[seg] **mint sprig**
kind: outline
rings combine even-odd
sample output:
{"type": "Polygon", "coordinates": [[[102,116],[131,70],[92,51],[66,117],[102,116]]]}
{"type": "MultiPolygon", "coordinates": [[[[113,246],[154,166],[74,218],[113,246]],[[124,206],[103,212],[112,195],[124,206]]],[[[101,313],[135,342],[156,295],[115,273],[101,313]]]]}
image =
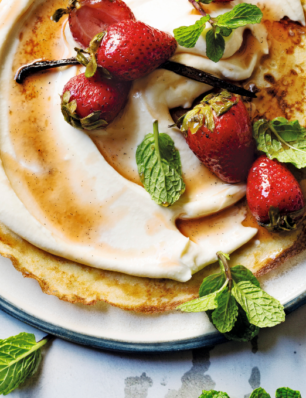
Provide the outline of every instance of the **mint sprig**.
{"type": "Polygon", "coordinates": [[[185,191],[185,185],[182,176],[181,164],[179,151],[175,147],[172,138],[167,134],[158,132],[158,121],[153,122],[153,134],[147,134],[142,142],[138,147],[136,153],[136,161],[140,177],[145,189],[151,196],[154,201],[158,204],[167,207],[173,205],[185,191]]]}
{"type": "MultiPolygon", "coordinates": [[[[291,390],[291,389],[287,387],[277,388],[275,395],[276,398],[302,398],[300,393],[299,391],[291,390]]],[[[207,391],[205,389],[199,397],[200,398],[231,398],[225,393],[227,392],[211,390],[207,391]]],[[[267,393],[267,391],[260,387],[254,390],[250,396],[250,398],[271,398],[270,394],[267,393]]]]}
{"type": "MultiPolygon", "coordinates": [[[[218,62],[223,56],[225,49],[225,42],[224,37],[228,37],[232,32],[232,30],[251,24],[255,24],[260,23],[263,16],[262,12],[257,6],[244,3],[242,3],[235,6],[232,10],[221,15],[215,18],[211,18],[210,15],[205,15],[193,25],[189,26],[184,26],[174,29],[174,36],[180,46],[191,48],[195,47],[197,41],[206,28],[208,28],[206,35],[206,56],[214,62],[218,62]],[[210,25],[206,25],[209,21],[210,25]]],[[[211,0],[200,0],[201,3],[209,4],[211,0]]]]}
{"type": "Polygon", "coordinates": [[[271,159],[276,159],[283,163],[290,163],[299,169],[306,167],[306,129],[300,125],[300,123],[296,120],[291,122],[281,116],[270,121],[263,119],[258,120],[253,126],[253,135],[257,145],[257,149],[263,152],[271,159]]]}
{"type": "Polygon", "coordinates": [[[36,342],[34,334],[20,333],[19,335],[8,338],[4,340],[0,340],[0,395],[6,395],[13,391],[22,383],[36,372],[41,361],[41,347],[47,343],[49,336],[38,342],[36,342]]]}
{"type": "Polygon", "coordinates": [[[293,390],[287,387],[283,387],[276,390],[276,398],[301,398],[301,394],[299,391],[293,390]]]}
{"type": "MultiPolygon", "coordinates": [[[[277,389],[275,394],[276,398],[301,398],[301,395],[299,391],[296,391],[291,389],[287,387],[285,387],[277,389]]],[[[229,398],[228,394],[224,392],[212,390],[204,390],[200,396],[198,397],[201,398],[229,398]]],[[[256,389],[251,393],[250,398],[271,398],[270,394],[269,394],[262,388],[260,387],[256,389]]]]}
{"type": "Polygon", "coordinates": [[[206,390],[204,390],[199,398],[229,398],[229,397],[227,393],[214,390],[204,391],[206,390]]]}
{"type": "Polygon", "coordinates": [[[242,341],[250,341],[258,334],[259,328],[272,327],[284,321],[285,317],[284,309],[280,302],[261,289],[258,280],[246,267],[239,265],[230,268],[228,264],[229,255],[219,252],[217,254],[221,271],[220,273],[211,275],[204,279],[199,291],[199,298],[185,303],[177,308],[184,312],[199,312],[203,311],[207,312],[210,320],[218,330],[231,340],[242,341]]]}

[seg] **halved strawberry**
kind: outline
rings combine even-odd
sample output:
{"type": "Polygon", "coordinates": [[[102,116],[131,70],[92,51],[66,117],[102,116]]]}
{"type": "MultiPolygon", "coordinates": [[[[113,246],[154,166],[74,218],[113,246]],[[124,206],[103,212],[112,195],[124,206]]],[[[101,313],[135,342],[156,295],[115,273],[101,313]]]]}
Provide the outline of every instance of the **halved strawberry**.
{"type": "Polygon", "coordinates": [[[94,36],[101,32],[106,30],[112,24],[125,20],[135,20],[135,17],[133,13],[123,0],[71,0],[67,9],[59,9],[53,16],[53,20],[57,21],[65,14],[69,14],[69,23],[71,32],[75,40],[84,48],[88,47],[90,42],[94,36]]]}

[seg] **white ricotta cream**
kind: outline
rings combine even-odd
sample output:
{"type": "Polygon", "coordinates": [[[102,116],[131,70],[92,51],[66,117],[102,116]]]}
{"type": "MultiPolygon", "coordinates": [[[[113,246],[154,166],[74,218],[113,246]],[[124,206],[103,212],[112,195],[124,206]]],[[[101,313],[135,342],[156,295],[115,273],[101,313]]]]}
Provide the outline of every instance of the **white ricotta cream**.
{"type": "MultiPolygon", "coordinates": [[[[47,75],[48,82],[40,93],[42,106],[37,112],[48,121],[48,128],[32,132],[40,141],[40,149],[46,153],[45,158],[37,157],[33,147],[22,137],[22,108],[19,114],[19,136],[10,126],[8,112],[12,82],[12,61],[18,45],[18,36],[22,22],[40,1],[30,0],[2,0],[0,7],[1,20],[0,25],[0,132],[2,165],[0,169],[0,220],[18,235],[46,251],[93,267],[153,278],[168,278],[185,282],[197,271],[216,260],[216,252],[220,250],[231,253],[255,236],[257,229],[243,227],[244,212],[234,209],[228,212],[215,228],[209,228],[197,243],[182,235],[176,227],[175,221],[179,218],[188,219],[213,214],[234,204],[245,195],[245,184],[230,185],[221,182],[202,165],[189,148],[184,138],[177,130],[168,128],[172,121],[169,109],[180,106],[187,107],[201,94],[210,89],[207,85],[192,81],[161,69],[140,80],[134,82],[127,105],[122,115],[107,128],[89,135],[72,127],[65,122],[60,112],[60,95],[64,85],[77,71],[75,67],[47,75]],[[154,203],[147,192],[136,183],[138,179],[135,157],[136,148],[146,134],[152,131],[152,121],[159,119],[160,131],[169,133],[179,149],[187,191],[172,208],[164,208],[154,203]],[[128,179],[112,168],[99,151],[93,140],[103,144],[113,146],[128,179]],[[48,97],[52,98],[47,106],[43,99],[48,97]]],[[[236,80],[242,80],[250,77],[260,56],[268,52],[267,33],[262,24],[238,29],[228,38],[223,59],[217,65],[205,57],[205,36],[201,37],[194,49],[179,48],[172,59],[215,74],[236,80]],[[242,44],[245,28],[251,28],[254,38],[254,50],[247,61],[237,52],[242,44]]],[[[127,0],[137,19],[155,27],[172,33],[173,28],[194,23],[198,18],[188,0],[127,0]]],[[[304,14],[299,0],[281,1],[265,0],[264,5],[276,21],[285,16],[304,23],[304,14]]],[[[213,16],[224,12],[242,1],[225,4],[207,6],[213,16]]],[[[72,55],[74,45],[69,30],[65,28],[66,44],[61,57],[72,55]]],[[[260,1],[251,0],[247,2],[260,5],[260,1]]]]}

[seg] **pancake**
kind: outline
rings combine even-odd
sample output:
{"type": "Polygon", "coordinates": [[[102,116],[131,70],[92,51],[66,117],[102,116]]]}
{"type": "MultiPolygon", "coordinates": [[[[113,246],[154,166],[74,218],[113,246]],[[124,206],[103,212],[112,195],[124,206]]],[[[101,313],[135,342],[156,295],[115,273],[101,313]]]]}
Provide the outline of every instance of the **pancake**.
{"type": "MultiPolygon", "coordinates": [[[[168,279],[156,279],[133,276],[117,272],[98,269],[71,261],[42,250],[23,239],[1,223],[0,230],[0,251],[2,255],[11,259],[15,268],[28,278],[36,278],[44,293],[56,296],[61,300],[93,306],[99,300],[124,309],[147,313],[152,313],[172,310],[178,305],[198,296],[198,290],[203,278],[217,269],[215,263],[194,274],[190,280],[184,283],[168,279]]],[[[252,77],[242,83],[245,88],[256,86],[259,91],[257,99],[246,103],[254,120],[263,117],[271,118],[283,116],[289,119],[298,118],[301,124],[305,126],[305,73],[306,61],[304,56],[305,48],[305,29],[300,25],[286,19],[280,22],[273,22],[266,18],[265,22],[269,35],[270,55],[264,55],[252,77]]],[[[218,237],[218,231],[227,220],[243,220],[243,226],[259,229],[257,235],[233,254],[231,258],[231,265],[243,264],[258,276],[262,275],[274,269],[288,259],[304,250],[306,246],[305,225],[300,225],[298,230],[288,233],[270,233],[258,225],[250,213],[244,200],[240,200],[237,204],[210,216],[191,220],[177,220],[177,228],[194,243],[198,243],[214,230],[218,237]]],[[[36,58],[52,58],[55,54],[40,40],[37,30],[41,23],[48,24],[45,12],[42,8],[36,16],[32,29],[31,39],[20,37],[21,44],[19,53],[14,62],[14,72],[21,63],[29,62],[36,58]]],[[[254,38],[247,30],[244,34],[243,45],[239,51],[247,69],[250,59],[249,55],[253,50],[254,38]]],[[[38,81],[35,76],[28,79],[27,83],[18,89],[25,100],[30,100],[37,95],[36,85],[38,81]]],[[[301,171],[292,170],[301,183],[304,195],[306,195],[306,181],[301,171]]],[[[59,30],[48,28],[46,42],[60,34],[59,30]]],[[[104,154],[107,161],[116,169],[116,161],[104,154]]],[[[49,6],[54,8],[64,2],[52,1],[49,6]]]]}

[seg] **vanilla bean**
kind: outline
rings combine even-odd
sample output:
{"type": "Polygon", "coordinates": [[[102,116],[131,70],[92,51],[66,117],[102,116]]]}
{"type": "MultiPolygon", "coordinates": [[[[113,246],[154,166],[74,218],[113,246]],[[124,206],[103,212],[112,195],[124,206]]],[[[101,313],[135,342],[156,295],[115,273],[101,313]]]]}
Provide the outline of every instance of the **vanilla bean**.
{"type": "Polygon", "coordinates": [[[29,64],[23,66],[19,68],[15,76],[15,81],[20,84],[22,84],[27,77],[38,72],[49,69],[54,68],[65,66],[79,65],[79,63],[75,57],[61,60],[53,60],[35,61],[29,64]]]}
{"type": "Polygon", "coordinates": [[[218,78],[211,74],[207,73],[195,68],[171,61],[167,61],[162,64],[159,68],[165,69],[173,72],[179,75],[189,78],[189,79],[204,83],[216,88],[226,89],[228,91],[232,93],[237,94],[248,97],[256,98],[256,94],[241,87],[235,85],[231,83],[218,78]]]}
{"type": "MultiPolygon", "coordinates": [[[[218,78],[210,74],[195,68],[171,61],[167,61],[159,66],[159,69],[165,69],[190,79],[207,84],[215,88],[225,89],[232,93],[252,98],[256,98],[256,94],[243,88],[218,78]]],[[[69,58],[69,59],[50,61],[47,60],[43,61],[38,61],[22,66],[17,72],[15,78],[16,82],[20,84],[29,76],[37,72],[53,68],[57,68],[63,66],[80,65],[76,58],[69,58]]]]}

